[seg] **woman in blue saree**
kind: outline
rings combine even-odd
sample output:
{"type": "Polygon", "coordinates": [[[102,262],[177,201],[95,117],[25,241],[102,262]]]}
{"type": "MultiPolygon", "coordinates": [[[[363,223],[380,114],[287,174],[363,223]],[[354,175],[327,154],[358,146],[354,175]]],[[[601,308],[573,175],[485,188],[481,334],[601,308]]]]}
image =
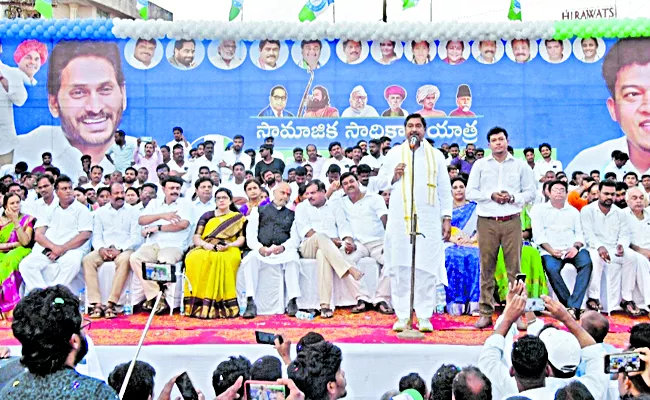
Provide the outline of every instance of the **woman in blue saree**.
{"type": "Polygon", "coordinates": [[[451,237],[445,244],[445,263],[449,285],[446,288],[447,312],[453,315],[470,314],[477,313],[480,290],[480,259],[478,245],[476,203],[467,201],[465,196],[466,184],[465,180],[459,177],[451,180],[452,188],[453,204],[451,237]]]}

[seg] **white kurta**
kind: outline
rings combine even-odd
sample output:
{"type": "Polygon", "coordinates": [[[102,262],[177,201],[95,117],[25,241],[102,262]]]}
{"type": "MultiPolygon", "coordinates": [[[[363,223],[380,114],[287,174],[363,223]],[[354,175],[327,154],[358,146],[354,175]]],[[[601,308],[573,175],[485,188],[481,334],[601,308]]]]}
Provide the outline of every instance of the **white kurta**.
{"type": "MultiPolygon", "coordinates": [[[[452,201],[450,180],[448,176],[444,157],[439,150],[433,149],[437,166],[436,185],[436,197],[433,205],[427,204],[428,187],[427,176],[427,164],[424,148],[420,147],[415,152],[415,203],[418,219],[419,232],[423,234],[417,237],[416,269],[425,271],[437,277],[438,281],[447,285],[447,277],[444,261],[444,253],[442,235],[442,215],[452,215],[452,201]]],[[[402,162],[402,146],[409,146],[405,143],[394,147],[386,156],[378,176],[382,187],[390,186],[391,193],[384,249],[385,267],[389,268],[388,273],[392,275],[396,274],[400,267],[411,267],[412,246],[407,231],[410,227],[410,222],[405,220],[404,196],[402,182],[406,175],[391,185],[395,167],[402,162]]],[[[405,188],[410,191],[410,182],[406,182],[405,188]]],[[[406,212],[410,214],[410,203],[406,212]]]]}

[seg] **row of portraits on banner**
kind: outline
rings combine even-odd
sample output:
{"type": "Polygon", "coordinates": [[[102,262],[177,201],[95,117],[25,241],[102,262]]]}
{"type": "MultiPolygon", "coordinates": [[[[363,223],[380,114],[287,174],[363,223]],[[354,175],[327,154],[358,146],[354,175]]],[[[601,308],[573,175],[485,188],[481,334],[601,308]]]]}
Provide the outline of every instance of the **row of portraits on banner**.
{"type": "Polygon", "coordinates": [[[548,63],[557,64],[564,62],[573,56],[580,61],[586,63],[596,63],[606,52],[605,42],[599,38],[578,38],[572,41],[568,40],[531,40],[527,39],[467,41],[413,41],[404,43],[390,40],[372,42],[348,40],[340,40],[332,51],[329,41],[323,40],[298,41],[290,45],[287,41],[269,40],[254,41],[248,47],[244,41],[224,40],[210,41],[207,47],[199,40],[170,40],[165,47],[158,39],[130,39],[124,49],[125,60],[133,67],[144,70],[156,67],[164,59],[179,70],[191,70],[202,64],[206,56],[212,65],[223,70],[235,69],[244,63],[247,58],[257,67],[263,70],[274,70],[283,66],[291,58],[295,64],[305,69],[315,70],[327,64],[332,58],[334,52],[341,62],[354,65],[367,61],[369,54],[376,63],[390,65],[403,59],[416,65],[424,65],[437,60],[452,65],[458,65],[472,58],[483,64],[491,64],[499,62],[505,54],[511,61],[524,64],[539,56],[548,63]]]}

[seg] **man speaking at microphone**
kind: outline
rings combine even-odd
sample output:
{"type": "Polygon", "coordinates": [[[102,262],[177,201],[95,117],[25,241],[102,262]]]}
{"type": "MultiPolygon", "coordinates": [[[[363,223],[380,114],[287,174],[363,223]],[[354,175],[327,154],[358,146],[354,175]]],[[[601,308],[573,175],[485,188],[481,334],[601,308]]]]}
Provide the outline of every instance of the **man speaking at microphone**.
{"type": "Polygon", "coordinates": [[[417,238],[415,269],[415,288],[414,307],[417,318],[418,329],[424,333],[434,330],[430,321],[435,304],[435,286],[437,282],[447,285],[447,278],[444,262],[443,241],[449,239],[451,227],[452,202],[450,181],[447,174],[445,159],[441,152],[431,146],[424,138],[426,130],[426,120],[419,114],[410,114],[405,121],[406,142],[393,147],[386,156],[379,173],[380,187],[391,190],[384,249],[385,268],[391,277],[391,292],[392,302],[398,319],[392,330],[399,331],[405,330],[411,312],[410,305],[412,245],[410,241],[411,221],[411,186],[414,178],[414,210],[417,215],[417,232],[421,234],[417,238]]]}

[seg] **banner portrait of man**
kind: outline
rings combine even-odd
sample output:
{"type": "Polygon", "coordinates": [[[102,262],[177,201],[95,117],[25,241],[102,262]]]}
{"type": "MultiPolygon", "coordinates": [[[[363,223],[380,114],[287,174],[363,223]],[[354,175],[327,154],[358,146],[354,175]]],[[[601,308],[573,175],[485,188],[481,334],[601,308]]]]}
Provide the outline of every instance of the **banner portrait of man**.
{"type": "Polygon", "coordinates": [[[37,40],[31,39],[23,41],[19,44],[14,53],[14,60],[19,70],[23,72],[26,77],[25,84],[32,86],[36,85],[37,81],[34,77],[36,74],[46,62],[48,57],[48,50],[45,44],[37,40]]]}
{"type": "Polygon", "coordinates": [[[330,105],[330,99],[328,91],[324,86],[316,86],[312,89],[312,93],[307,103],[307,110],[304,116],[305,117],[332,118],[339,117],[338,109],[330,105]]]}
{"type": "Polygon", "coordinates": [[[147,39],[140,38],[136,39],[132,39],[125,45],[124,52],[125,59],[129,65],[137,69],[146,70],[153,68],[159,64],[163,57],[164,51],[163,47],[159,40],[155,39],[147,39]]]}
{"type": "Polygon", "coordinates": [[[18,142],[14,154],[14,159],[24,161],[31,165],[39,165],[41,152],[50,150],[55,157],[56,165],[66,174],[74,176],[78,173],[83,173],[82,166],[79,161],[82,155],[91,155],[91,165],[101,165],[106,173],[113,172],[114,166],[104,157],[114,142],[114,134],[119,126],[127,103],[125,81],[120,54],[117,44],[112,42],[70,40],[58,42],[54,47],[49,60],[47,84],[49,110],[52,117],[60,119],[60,126],[51,126],[43,125],[24,135],[18,136],[18,142]]]}

